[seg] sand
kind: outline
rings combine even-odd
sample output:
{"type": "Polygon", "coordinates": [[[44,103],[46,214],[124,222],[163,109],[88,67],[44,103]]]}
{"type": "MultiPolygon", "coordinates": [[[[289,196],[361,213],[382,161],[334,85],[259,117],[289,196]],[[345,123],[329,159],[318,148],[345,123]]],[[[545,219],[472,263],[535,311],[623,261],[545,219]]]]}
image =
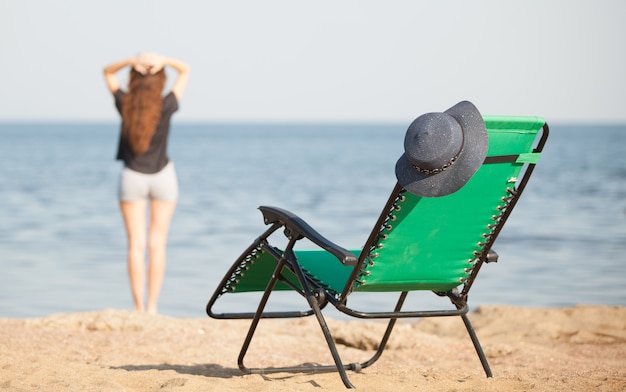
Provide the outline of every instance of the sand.
{"type": "MultiPolygon", "coordinates": [[[[237,368],[237,356],[248,326],[248,321],[176,318],[160,315],[149,315],[120,310],[104,310],[95,312],[56,314],[41,318],[23,319],[0,318],[0,390],[26,391],[345,391],[338,373],[285,373],[244,375],[237,368]]],[[[494,378],[486,378],[460,318],[443,318],[401,322],[392,336],[389,347],[378,362],[360,372],[347,372],[352,382],[361,391],[626,391],[626,307],[587,306],[553,309],[502,306],[484,306],[469,314],[493,369],[494,378]]],[[[295,320],[263,320],[245,361],[250,366],[278,366],[306,363],[329,364],[331,359],[315,320],[308,318],[295,320]]],[[[364,360],[372,354],[376,339],[385,327],[381,322],[328,320],[345,361],[364,360]]]]}

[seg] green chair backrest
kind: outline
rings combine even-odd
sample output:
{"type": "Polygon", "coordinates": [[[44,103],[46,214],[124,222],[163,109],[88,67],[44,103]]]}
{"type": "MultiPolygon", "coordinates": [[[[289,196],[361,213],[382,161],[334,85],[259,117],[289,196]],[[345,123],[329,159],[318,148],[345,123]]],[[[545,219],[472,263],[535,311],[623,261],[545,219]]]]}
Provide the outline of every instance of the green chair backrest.
{"type": "Polygon", "coordinates": [[[462,284],[467,279],[477,258],[490,235],[510,196],[508,190],[513,189],[524,163],[536,163],[538,153],[533,153],[537,134],[544,124],[544,120],[536,117],[485,117],[489,140],[488,156],[520,155],[515,162],[485,163],[462,189],[448,196],[427,199],[404,191],[397,203],[397,211],[393,212],[376,246],[372,248],[362,273],[353,289],[357,291],[395,291],[426,290],[447,291],[462,284]]]}

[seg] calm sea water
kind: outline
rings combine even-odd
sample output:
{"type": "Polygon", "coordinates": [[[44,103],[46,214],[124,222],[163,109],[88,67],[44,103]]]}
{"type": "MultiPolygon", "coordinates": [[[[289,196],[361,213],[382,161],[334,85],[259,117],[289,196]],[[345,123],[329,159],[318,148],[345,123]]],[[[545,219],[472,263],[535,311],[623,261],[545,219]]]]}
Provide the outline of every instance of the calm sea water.
{"type": "MultiPolygon", "coordinates": [[[[160,302],[161,314],[186,317],[204,317],[204,306],[226,270],[254,238],[264,229],[258,205],[275,205],[294,211],[332,240],[346,247],[361,247],[394,184],[394,163],[401,154],[405,125],[272,124],[182,124],[174,122],[169,151],[179,174],[181,197],[172,223],[168,254],[168,268],[160,302]]],[[[0,125],[0,317],[38,317],[53,313],[98,310],[109,308],[131,309],[125,262],[125,234],[116,199],[117,181],[121,163],[114,160],[118,131],[118,124],[4,124],[0,125]]],[[[626,305],[626,126],[565,125],[551,124],[551,136],[531,182],[494,248],[500,255],[500,263],[485,266],[472,290],[471,304],[503,304],[550,307],[583,304],[626,305]]],[[[299,303],[304,300],[297,296],[278,300],[299,303]]]]}

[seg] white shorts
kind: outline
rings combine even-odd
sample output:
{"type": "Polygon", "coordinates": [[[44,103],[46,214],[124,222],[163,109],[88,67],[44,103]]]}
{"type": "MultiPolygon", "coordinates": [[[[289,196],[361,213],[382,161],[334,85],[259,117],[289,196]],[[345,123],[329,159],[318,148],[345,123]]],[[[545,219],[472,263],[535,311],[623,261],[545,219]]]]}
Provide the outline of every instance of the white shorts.
{"type": "Polygon", "coordinates": [[[153,174],[148,174],[135,171],[126,167],[122,169],[119,182],[119,201],[135,201],[148,198],[156,200],[171,201],[176,201],[178,197],[178,182],[174,166],[171,161],[160,171],[153,174]]]}

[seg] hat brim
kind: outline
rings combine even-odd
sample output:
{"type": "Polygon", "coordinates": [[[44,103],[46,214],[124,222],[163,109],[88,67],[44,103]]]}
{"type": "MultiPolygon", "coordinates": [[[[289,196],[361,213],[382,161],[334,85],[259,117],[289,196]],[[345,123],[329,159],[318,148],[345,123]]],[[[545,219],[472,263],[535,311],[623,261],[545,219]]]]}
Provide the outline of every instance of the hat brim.
{"type": "Polygon", "coordinates": [[[444,112],[457,120],[463,129],[464,135],[464,142],[459,156],[455,163],[445,170],[436,174],[425,174],[416,170],[404,153],[397,162],[395,170],[398,183],[408,191],[419,196],[428,197],[438,197],[448,195],[455,192],[463,187],[481,166],[485,159],[488,147],[488,136],[482,116],[476,107],[470,101],[462,101],[444,112]]]}

